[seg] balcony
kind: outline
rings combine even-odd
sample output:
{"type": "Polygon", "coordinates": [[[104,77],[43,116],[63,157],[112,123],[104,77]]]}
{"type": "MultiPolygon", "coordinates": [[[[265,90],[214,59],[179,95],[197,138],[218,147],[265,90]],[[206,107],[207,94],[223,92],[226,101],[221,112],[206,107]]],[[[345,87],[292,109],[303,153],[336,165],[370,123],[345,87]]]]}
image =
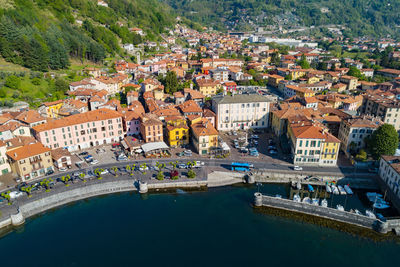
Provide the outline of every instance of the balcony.
{"type": "Polygon", "coordinates": [[[37,162],[42,162],[42,159],[40,158],[30,158],[29,160],[30,164],[39,163],[37,162]]]}

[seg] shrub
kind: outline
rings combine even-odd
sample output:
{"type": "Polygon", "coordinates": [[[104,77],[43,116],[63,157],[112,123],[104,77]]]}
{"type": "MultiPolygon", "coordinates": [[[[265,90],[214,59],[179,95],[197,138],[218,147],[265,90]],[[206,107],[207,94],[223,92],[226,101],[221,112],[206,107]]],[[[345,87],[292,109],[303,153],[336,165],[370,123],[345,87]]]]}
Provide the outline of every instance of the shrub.
{"type": "Polygon", "coordinates": [[[41,79],[36,77],[31,80],[32,84],[37,86],[41,84],[41,79]]]}
{"type": "Polygon", "coordinates": [[[196,177],[196,173],[192,170],[189,170],[188,173],[188,178],[195,178],[196,177]]]}

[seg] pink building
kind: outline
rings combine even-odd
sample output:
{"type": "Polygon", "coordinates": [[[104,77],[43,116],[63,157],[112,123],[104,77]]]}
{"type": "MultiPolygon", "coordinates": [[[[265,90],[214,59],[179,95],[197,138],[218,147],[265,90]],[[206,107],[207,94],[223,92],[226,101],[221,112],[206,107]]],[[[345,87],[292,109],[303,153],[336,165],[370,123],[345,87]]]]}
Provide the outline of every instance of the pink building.
{"type": "Polygon", "coordinates": [[[124,119],[126,130],[126,134],[129,136],[138,136],[140,133],[140,115],[138,112],[132,111],[127,111],[124,115],[124,119]]]}
{"type": "Polygon", "coordinates": [[[103,144],[107,144],[121,140],[124,136],[124,132],[122,122],[122,115],[118,112],[108,109],[97,109],[99,110],[89,111],[81,114],[77,114],[36,126],[32,128],[37,139],[44,145],[52,149],[55,149],[61,147],[68,149],[69,151],[73,151],[103,144]]]}

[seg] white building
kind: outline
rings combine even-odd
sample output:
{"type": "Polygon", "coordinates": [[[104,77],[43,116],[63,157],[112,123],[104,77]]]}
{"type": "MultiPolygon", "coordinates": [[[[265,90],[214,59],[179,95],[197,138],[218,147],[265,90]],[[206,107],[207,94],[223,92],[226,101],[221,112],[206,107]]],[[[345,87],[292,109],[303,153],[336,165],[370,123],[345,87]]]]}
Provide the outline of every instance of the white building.
{"type": "Polygon", "coordinates": [[[339,130],[338,137],[342,144],[342,150],[346,152],[350,152],[350,150],[357,152],[365,147],[365,138],[370,136],[377,128],[384,123],[378,118],[372,116],[368,116],[364,115],[359,117],[342,120],[339,130]]]}
{"type": "Polygon", "coordinates": [[[2,141],[0,141],[0,175],[3,175],[8,173],[11,172],[11,168],[7,160],[7,154],[6,156],[7,149],[7,145],[2,141]]]}
{"type": "Polygon", "coordinates": [[[216,125],[218,131],[224,131],[254,128],[265,128],[269,127],[269,115],[270,103],[274,101],[273,99],[268,97],[254,94],[240,94],[242,95],[224,96],[219,95],[212,98],[212,110],[216,113],[217,119],[216,125]]]}
{"type": "Polygon", "coordinates": [[[380,160],[379,173],[380,178],[383,180],[390,189],[397,199],[399,199],[400,197],[400,185],[399,187],[400,181],[400,157],[398,156],[382,156],[380,160]]]}

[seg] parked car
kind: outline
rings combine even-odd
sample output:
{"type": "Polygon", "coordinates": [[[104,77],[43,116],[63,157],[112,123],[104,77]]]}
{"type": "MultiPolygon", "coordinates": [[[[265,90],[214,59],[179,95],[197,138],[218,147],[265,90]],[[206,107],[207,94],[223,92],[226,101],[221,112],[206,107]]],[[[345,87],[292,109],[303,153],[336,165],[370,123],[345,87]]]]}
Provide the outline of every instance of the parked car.
{"type": "Polygon", "coordinates": [[[198,168],[199,168],[203,167],[205,163],[200,161],[196,161],[194,162],[195,164],[194,163],[193,167],[198,168]]]}
{"type": "Polygon", "coordinates": [[[120,161],[124,161],[128,160],[128,157],[124,154],[120,154],[119,156],[118,154],[117,160],[120,161]]]}
{"type": "Polygon", "coordinates": [[[83,158],[88,162],[92,160],[93,158],[93,156],[92,155],[88,155],[83,158]]]}
{"type": "Polygon", "coordinates": [[[109,173],[108,169],[103,169],[100,173],[101,175],[108,174],[109,173]]]}
{"type": "Polygon", "coordinates": [[[141,166],[139,168],[140,171],[146,171],[150,169],[146,166],[145,167],[141,166]]]}
{"type": "Polygon", "coordinates": [[[293,170],[300,171],[304,170],[303,169],[303,168],[299,166],[295,166],[294,165],[293,170]]]}
{"type": "Polygon", "coordinates": [[[15,199],[20,197],[23,196],[23,192],[13,191],[9,193],[11,199],[15,199]]]}
{"type": "Polygon", "coordinates": [[[54,170],[50,170],[45,174],[48,175],[54,174],[54,170]]]}
{"type": "Polygon", "coordinates": [[[237,131],[233,131],[233,135],[235,136],[239,135],[237,133],[237,131]]]}
{"type": "Polygon", "coordinates": [[[90,154],[87,152],[82,152],[77,155],[82,156],[86,156],[90,154]]]}
{"type": "Polygon", "coordinates": [[[185,150],[184,153],[185,156],[190,156],[188,157],[192,156],[192,151],[190,150],[185,150]]]}
{"type": "Polygon", "coordinates": [[[84,166],[82,166],[84,162],[82,161],[78,161],[80,162],[76,162],[75,164],[78,168],[82,168],[84,166]]]}
{"type": "Polygon", "coordinates": [[[97,148],[99,149],[96,149],[96,153],[98,154],[103,153],[105,153],[105,149],[101,148],[97,148]]]}
{"type": "Polygon", "coordinates": [[[268,149],[271,149],[276,150],[276,147],[274,145],[270,145],[269,147],[268,145],[268,149]]]}
{"type": "Polygon", "coordinates": [[[94,159],[88,163],[92,164],[90,165],[94,165],[99,163],[99,161],[95,159],[94,159]]]}
{"type": "Polygon", "coordinates": [[[68,170],[68,168],[66,167],[61,167],[60,166],[59,171],[64,172],[68,170]]]}
{"type": "Polygon", "coordinates": [[[257,135],[252,135],[251,138],[254,139],[259,139],[259,136],[257,135]]]}
{"type": "Polygon", "coordinates": [[[269,154],[275,155],[276,153],[277,155],[277,151],[272,149],[270,151],[269,149],[269,154]]]}
{"type": "Polygon", "coordinates": [[[181,157],[185,156],[185,153],[184,152],[179,152],[181,153],[177,153],[178,158],[179,157],[181,157]]]}

